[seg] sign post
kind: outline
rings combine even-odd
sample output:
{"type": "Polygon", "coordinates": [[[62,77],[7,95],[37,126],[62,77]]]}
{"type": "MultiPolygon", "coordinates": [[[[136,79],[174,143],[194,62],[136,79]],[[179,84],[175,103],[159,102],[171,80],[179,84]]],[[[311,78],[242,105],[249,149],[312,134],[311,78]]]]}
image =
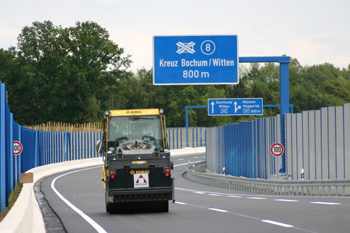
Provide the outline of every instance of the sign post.
{"type": "Polygon", "coordinates": [[[21,154],[23,150],[23,145],[18,141],[14,141],[13,144],[13,151],[15,158],[15,184],[17,190],[17,155],[21,154]]]}
{"type": "Polygon", "coordinates": [[[238,69],[238,39],[237,35],[204,35],[202,36],[154,36],[153,41],[153,65],[154,69],[153,76],[153,85],[208,85],[239,84],[238,69]]]}

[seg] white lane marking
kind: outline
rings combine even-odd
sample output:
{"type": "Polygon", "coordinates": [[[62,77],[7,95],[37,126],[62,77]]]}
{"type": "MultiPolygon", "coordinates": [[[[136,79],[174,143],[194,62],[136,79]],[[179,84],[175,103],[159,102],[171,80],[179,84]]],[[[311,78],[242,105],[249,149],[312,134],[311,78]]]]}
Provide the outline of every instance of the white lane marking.
{"type": "Polygon", "coordinates": [[[309,202],[312,204],[316,204],[331,205],[340,205],[340,203],[326,202],[309,202]]]}
{"type": "Polygon", "coordinates": [[[251,199],[262,200],[267,198],[259,197],[248,197],[246,198],[251,199]]]}
{"type": "MultiPolygon", "coordinates": [[[[185,191],[196,192],[196,190],[187,189],[175,187],[175,189],[185,191]]],[[[202,192],[201,190],[200,192],[202,192]]]]}
{"type": "Polygon", "coordinates": [[[287,202],[299,202],[299,200],[295,200],[285,199],[274,199],[274,201],[287,202]]]}
{"type": "Polygon", "coordinates": [[[180,159],[177,160],[181,161],[179,160],[184,160],[184,158],[180,159]]]}
{"type": "Polygon", "coordinates": [[[193,158],[193,159],[198,158],[198,156],[194,157],[193,158]]]}
{"type": "Polygon", "coordinates": [[[202,195],[206,193],[204,192],[197,191],[193,193],[197,194],[201,194],[202,195]]]}
{"type": "Polygon", "coordinates": [[[222,195],[214,193],[211,193],[207,195],[211,196],[222,196],[222,195]]]}
{"type": "MultiPolygon", "coordinates": [[[[190,163],[183,163],[181,164],[174,165],[174,167],[187,165],[190,163]]],[[[199,161],[192,161],[191,164],[199,162],[202,162],[203,160],[199,161]]]]}
{"type": "Polygon", "coordinates": [[[187,205],[187,203],[175,201],[175,204],[186,205],[187,205]]]}
{"type": "Polygon", "coordinates": [[[287,224],[274,221],[270,220],[260,220],[263,222],[276,225],[284,227],[295,227],[292,225],[287,224]]]}
{"type": "MultiPolygon", "coordinates": [[[[200,194],[210,193],[214,193],[210,191],[195,190],[182,188],[176,187],[174,188],[177,190],[186,191],[196,193],[196,192],[200,192],[200,194]]],[[[215,192],[215,194],[222,195],[227,195],[240,196],[244,196],[246,197],[252,195],[250,194],[243,194],[227,193],[215,192]]],[[[264,196],[266,195],[262,195],[260,196],[266,197],[264,196]]],[[[254,197],[258,196],[260,195],[254,195],[256,196],[254,197]]],[[[263,198],[265,199],[267,198],[263,198]]]]}
{"type": "MultiPolygon", "coordinates": [[[[311,231],[304,229],[295,227],[292,225],[275,221],[270,220],[266,220],[260,219],[255,217],[242,214],[228,211],[228,210],[213,208],[209,208],[202,206],[191,204],[189,204],[185,203],[189,206],[197,208],[206,209],[219,212],[235,215],[241,217],[248,218],[254,220],[271,224],[277,225],[283,227],[285,227],[294,228],[302,231],[316,233],[316,232],[311,231]]],[[[239,197],[238,195],[237,197],[239,197]]]]}
{"type": "MultiPolygon", "coordinates": [[[[74,173],[82,171],[92,169],[97,167],[90,167],[92,168],[87,168],[74,171],[66,173],[57,177],[52,181],[51,186],[51,187],[53,190],[61,200],[62,200],[77,213],[91,225],[97,232],[102,233],[108,233],[102,227],[87,215],[67,200],[64,196],[59,193],[55,187],[55,184],[56,180],[64,176],[74,173]]],[[[99,165],[98,167],[100,167],[99,165]]]]}
{"type": "Polygon", "coordinates": [[[226,210],[214,208],[209,208],[207,209],[219,212],[224,212],[225,213],[229,211],[226,210]]]}
{"type": "Polygon", "coordinates": [[[225,197],[232,198],[241,198],[242,196],[228,195],[225,197]]]}

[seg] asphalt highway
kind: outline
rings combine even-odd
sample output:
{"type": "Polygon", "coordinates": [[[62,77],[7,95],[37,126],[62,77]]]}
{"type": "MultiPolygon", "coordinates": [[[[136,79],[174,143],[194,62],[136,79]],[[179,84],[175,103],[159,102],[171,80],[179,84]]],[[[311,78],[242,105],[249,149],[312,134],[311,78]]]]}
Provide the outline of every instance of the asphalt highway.
{"type": "Polygon", "coordinates": [[[174,168],[172,175],[175,179],[175,203],[170,202],[168,213],[154,213],[110,214],[105,211],[104,192],[101,180],[101,166],[77,170],[54,175],[46,178],[41,183],[41,190],[49,204],[61,221],[65,230],[70,233],[109,232],[133,233],[146,232],[179,232],[183,233],[188,232],[248,232],[326,232],[350,232],[350,198],[336,197],[296,197],[261,195],[253,193],[219,188],[203,185],[185,179],[181,176],[186,170],[186,165],[191,162],[204,160],[204,153],[194,155],[173,156],[174,168]]]}

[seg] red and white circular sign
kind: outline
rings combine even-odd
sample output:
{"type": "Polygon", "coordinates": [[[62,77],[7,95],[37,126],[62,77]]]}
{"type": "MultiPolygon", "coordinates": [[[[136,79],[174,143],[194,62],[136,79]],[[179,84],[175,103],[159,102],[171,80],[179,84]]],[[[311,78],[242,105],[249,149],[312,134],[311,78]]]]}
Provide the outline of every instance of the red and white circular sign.
{"type": "Polygon", "coordinates": [[[17,141],[14,141],[13,144],[13,151],[14,155],[18,155],[22,153],[23,149],[23,144],[22,146],[21,142],[17,141]]]}
{"type": "Polygon", "coordinates": [[[271,150],[270,148],[272,155],[277,156],[281,156],[284,152],[284,148],[282,144],[280,143],[275,143],[271,146],[271,150]]]}

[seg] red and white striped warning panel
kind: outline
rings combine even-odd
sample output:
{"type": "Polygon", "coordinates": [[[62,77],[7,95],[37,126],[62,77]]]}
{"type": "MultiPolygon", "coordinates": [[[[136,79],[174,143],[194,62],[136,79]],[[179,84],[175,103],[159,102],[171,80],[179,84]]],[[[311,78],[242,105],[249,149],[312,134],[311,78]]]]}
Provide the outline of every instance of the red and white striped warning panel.
{"type": "Polygon", "coordinates": [[[134,181],[134,188],[140,188],[149,187],[149,178],[148,173],[138,173],[133,175],[134,181]]]}

